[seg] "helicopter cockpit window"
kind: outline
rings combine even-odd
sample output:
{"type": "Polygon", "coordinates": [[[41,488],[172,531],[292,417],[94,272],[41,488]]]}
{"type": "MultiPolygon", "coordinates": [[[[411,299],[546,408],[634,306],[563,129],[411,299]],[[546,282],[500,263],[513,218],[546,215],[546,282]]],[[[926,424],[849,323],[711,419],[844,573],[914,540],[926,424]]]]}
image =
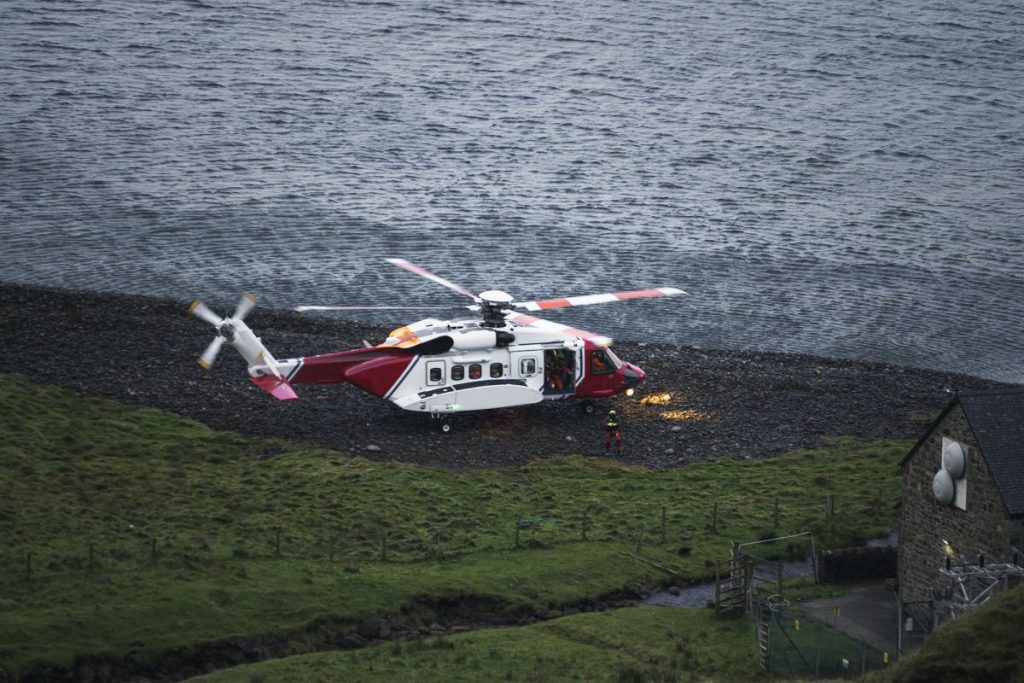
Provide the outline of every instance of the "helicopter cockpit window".
{"type": "Polygon", "coordinates": [[[453,365],[451,369],[451,379],[454,381],[460,381],[464,379],[465,375],[465,367],[461,365],[453,365]]]}
{"type": "Polygon", "coordinates": [[[502,377],[503,373],[503,367],[502,363],[491,363],[489,369],[491,378],[498,378],[502,377]]]}
{"type": "Polygon", "coordinates": [[[615,371],[616,367],[612,359],[609,355],[609,352],[604,349],[598,349],[591,352],[590,357],[590,368],[592,374],[597,375],[610,373],[615,371]]]}
{"type": "Polygon", "coordinates": [[[482,368],[480,364],[471,364],[469,367],[469,379],[480,379],[482,375],[482,368]]]}

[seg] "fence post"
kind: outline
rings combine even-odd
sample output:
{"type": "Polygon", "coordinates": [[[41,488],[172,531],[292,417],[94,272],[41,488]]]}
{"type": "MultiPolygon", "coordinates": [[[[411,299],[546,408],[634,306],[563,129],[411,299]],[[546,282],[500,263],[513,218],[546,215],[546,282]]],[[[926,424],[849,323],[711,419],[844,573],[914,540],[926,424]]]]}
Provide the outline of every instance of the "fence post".
{"type": "Polygon", "coordinates": [[[815,585],[820,584],[818,561],[813,532],[810,536],[812,571],[815,585]]]}
{"type": "Polygon", "coordinates": [[[715,562],[715,600],[716,614],[721,614],[721,608],[720,601],[721,597],[721,560],[715,562]]]}

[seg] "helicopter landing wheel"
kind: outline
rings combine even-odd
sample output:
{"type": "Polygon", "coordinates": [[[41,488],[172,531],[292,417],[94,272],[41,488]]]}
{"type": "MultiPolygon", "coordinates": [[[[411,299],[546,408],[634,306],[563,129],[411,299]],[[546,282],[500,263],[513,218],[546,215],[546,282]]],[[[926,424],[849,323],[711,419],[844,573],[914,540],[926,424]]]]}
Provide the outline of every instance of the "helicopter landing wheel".
{"type": "Polygon", "coordinates": [[[582,412],[586,415],[593,415],[596,411],[596,406],[594,402],[590,401],[586,401],[581,404],[580,408],[582,412]]]}
{"type": "Polygon", "coordinates": [[[445,418],[441,418],[440,423],[440,430],[443,434],[447,434],[451,432],[453,426],[451,420],[445,418]]]}

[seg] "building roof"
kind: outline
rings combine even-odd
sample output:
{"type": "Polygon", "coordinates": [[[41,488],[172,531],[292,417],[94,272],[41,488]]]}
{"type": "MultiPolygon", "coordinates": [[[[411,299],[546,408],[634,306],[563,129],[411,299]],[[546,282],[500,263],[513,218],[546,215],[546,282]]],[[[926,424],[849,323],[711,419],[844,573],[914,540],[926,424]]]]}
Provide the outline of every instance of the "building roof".
{"type": "Polygon", "coordinates": [[[957,404],[961,406],[1009,515],[1013,517],[1024,516],[1024,386],[958,393],[907,455],[900,464],[905,463],[944,419],[951,409],[957,404]]]}
{"type": "Polygon", "coordinates": [[[965,392],[959,395],[960,403],[1008,511],[1011,516],[1024,515],[1024,386],[1019,388],[973,392],[965,392]]]}

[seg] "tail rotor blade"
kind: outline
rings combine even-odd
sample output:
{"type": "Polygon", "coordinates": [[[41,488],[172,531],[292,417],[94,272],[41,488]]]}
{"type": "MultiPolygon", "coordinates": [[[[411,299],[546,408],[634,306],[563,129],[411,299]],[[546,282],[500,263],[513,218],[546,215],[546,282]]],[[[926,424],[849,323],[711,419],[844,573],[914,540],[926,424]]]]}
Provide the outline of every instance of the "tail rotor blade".
{"type": "Polygon", "coordinates": [[[223,319],[198,299],[196,299],[189,307],[189,313],[215,326],[219,325],[221,320],[223,319]]]}
{"type": "Polygon", "coordinates": [[[197,361],[200,366],[208,370],[213,364],[226,338],[218,335],[209,345],[197,361]]]}
{"type": "Polygon", "coordinates": [[[256,296],[249,292],[244,292],[242,298],[234,312],[233,319],[239,320],[243,320],[256,304],[257,302],[256,296]]]}

